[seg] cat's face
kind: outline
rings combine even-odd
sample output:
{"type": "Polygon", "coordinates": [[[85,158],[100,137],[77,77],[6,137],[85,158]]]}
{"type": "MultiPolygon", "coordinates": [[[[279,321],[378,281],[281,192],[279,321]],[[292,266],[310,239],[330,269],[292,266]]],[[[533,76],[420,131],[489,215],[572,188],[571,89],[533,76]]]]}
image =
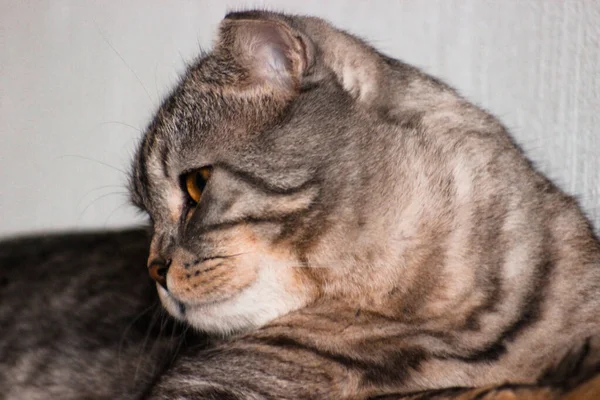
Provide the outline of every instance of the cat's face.
{"type": "Polygon", "coordinates": [[[338,241],[346,240],[338,230],[329,235],[339,213],[353,212],[342,200],[352,189],[347,186],[357,178],[358,171],[343,158],[349,153],[348,126],[359,125],[349,96],[335,81],[326,79],[305,88],[301,77],[309,69],[306,46],[278,23],[261,21],[225,21],[214,52],[197,61],[168,100],[163,104],[146,133],[137,155],[132,173],[131,190],[134,202],[149,213],[153,223],[154,233],[148,263],[164,306],[171,314],[207,331],[227,332],[260,326],[278,316],[305,305],[319,296],[326,273],[313,265],[335,256],[338,241]],[[317,254],[329,254],[318,261],[317,254]]]}

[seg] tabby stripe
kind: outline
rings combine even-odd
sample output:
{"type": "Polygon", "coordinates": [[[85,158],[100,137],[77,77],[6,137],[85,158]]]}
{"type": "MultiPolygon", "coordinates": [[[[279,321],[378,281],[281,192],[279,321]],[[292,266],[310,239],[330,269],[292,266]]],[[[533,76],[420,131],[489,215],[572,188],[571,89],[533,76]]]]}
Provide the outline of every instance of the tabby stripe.
{"type": "Polygon", "coordinates": [[[140,175],[138,180],[142,183],[139,191],[142,195],[141,197],[145,199],[144,195],[148,195],[148,190],[150,183],[147,173],[147,166],[148,158],[152,153],[153,148],[156,140],[156,130],[150,129],[147,134],[146,140],[139,153],[139,165],[138,170],[140,175]]]}
{"type": "MultiPolygon", "coordinates": [[[[246,370],[250,369],[253,373],[249,375],[234,375],[236,378],[234,385],[230,377],[224,377],[212,383],[228,386],[233,385],[241,391],[243,390],[247,398],[250,393],[264,399],[271,399],[275,400],[282,397],[268,388],[260,378],[262,377],[273,378],[273,365],[278,365],[279,372],[276,377],[278,384],[285,394],[290,396],[285,398],[294,398],[291,394],[290,389],[300,380],[302,376],[306,377],[309,382],[313,375],[322,376],[323,372],[315,369],[305,370],[301,363],[299,363],[295,357],[290,360],[283,358],[281,353],[266,352],[253,346],[249,347],[245,347],[231,348],[226,349],[227,359],[244,360],[248,360],[247,364],[243,364],[236,365],[246,370]],[[287,387],[286,382],[291,382],[290,387],[287,387]],[[256,358],[257,353],[260,353],[260,357],[256,358]]],[[[208,361],[214,357],[218,359],[226,353],[214,352],[212,353],[203,353],[208,361]]],[[[236,366],[231,371],[235,371],[236,366]]]]}
{"type": "Polygon", "coordinates": [[[555,267],[555,265],[553,261],[548,260],[540,265],[537,269],[533,282],[533,286],[532,290],[526,298],[526,306],[519,320],[510,328],[506,331],[505,338],[510,341],[514,340],[518,334],[535,323],[539,321],[542,310],[542,306],[547,294],[547,289],[551,282],[551,274],[555,267]]]}
{"type": "Polygon", "coordinates": [[[363,376],[363,384],[383,385],[400,382],[409,375],[409,371],[417,369],[421,362],[425,360],[425,352],[419,348],[414,348],[402,349],[397,352],[389,354],[387,358],[381,362],[356,359],[342,354],[337,354],[308,345],[286,336],[271,336],[273,337],[257,338],[254,339],[264,344],[287,349],[309,352],[323,358],[352,369],[358,370],[362,370],[363,376]]]}
{"type": "Polygon", "coordinates": [[[230,229],[241,224],[255,224],[278,223],[284,223],[291,219],[295,218],[306,213],[309,210],[302,210],[295,212],[267,217],[256,217],[250,216],[242,217],[229,221],[203,226],[197,229],[195,233],[199,234],[230,229]]]}
{"type": "Polygon", "coordinates": [[[464,329],[469,331],[480,330],[479,318],[487,313],[492,312],[496,309],[497,303],[501,300],[502,290],[502,282],[498,272],[492,271],[487,284],[490,288],[488,290],[488,294],[485,301],[481,306],[474,308],[467,318],[464,325],[464,329]]]}
{"type": "Polygon", "coordinates": [[[204,387],[191,391],[186,388],[182,391],[181,388],[173,388],[167,391],[163,389],[160,394],[166,399],[180,399],[184,400],[189,399],[195,399],[218,400],[243,400],[247,399],[224,388],[210,387],[204,387]]]}
{"type": "Polygon", "coordinates": [[[283,188],[272,185],[263,179],[225,163],[215,163],[213,166],[224,170],[241,180],[269,194],[290,195],[298,194],[311,188],[317,185],[318,181],[315,179],[311,179],[298,186],[290,188],[283,188]]]}
{"type": "Polygon", "coordinates": [[[505,392],[509,393],[514,396],[523,389],[529,389],[536,388],[532,385],[526,384],[506,383],[482,391],[473,397],[472,396],[472,400],[481,400],[487,397],[492,394],[496,393],[501,394],[501,392],[505,392]]]}
{"type": "MultiPolygon", "coordinates": [[[[469,240],[473,243],[477,243],[481,248],[485,248],[490,243],[494,243],[498,244],[486,250],[480,258],[480,263],[486,268],[480,268],[475,277],[477,287],[485,288],[486,296],[484,303],[473,309],[465,321],[463,329],[473,331],[481,331],[480,320],[481,316],[496,311],[497,304],[500,302],[503,296],[503,290],[501,273],[506,262],[506,254],[504,249],[507,244],[507,238],[503,232],[503,225],[506,220],[506,211],[507,205],[501,199],[495,198],[488,206],[494,209],[494,215],[489,218],[489,224],[483,224],[475,225],[473,231],[469,240]]],[[[487,207],[482,209],[482,205],[476,208],[475,215],[481,214],[485,215],[487,211],[487,207]]]]}
{"type": "Polygon", "coordinates": [[[146,199],[147,192],[146,189],[149,185],[149,180],[147,174],[147,162],[145,153],[143,149],[139,152],[138,163],[138,169],[137,169],[139,176],[137,182],[140,182],[136,186],[138,194],[142,199],[146,199]]]}
{"type": "Polygon", "coordinates": [[[369,398],[368,400],[396,400],[400,399],[423,400],[429,400],[438,399],[442,396],[457,396],[468,392],[474,389],[471,388],[456,387],[450,388],[429,390],[418,392],[405,393],[399,394],[389,394],[374,396],[369,398]]]}
{"type": "Polygon", "coordinates": [[[540,320],[541,308],[543,302],[546,296],[547,288],[551,282],[550,275],[555,265],[552,261],[546,261],[543,263],[539,264],[533,280],[533,287],[529,294],[524,301],[524,306],[518,319],[502,332],[498,336],[495,341],[485,348],[476,351],[469,355],[463,356],[450,356],[438,357],[441,359],[455,359],[470,363],[484,362],[496,360],[506,352],[505,342],[515,340],[519,334],[523,333],[528,328],[540,320]]]}
{"type": "Polygon", "coordinates": [[[244,397],[235,394],[225,389],[217,388],[212,388],[205,390],[198,394],[202,395],[202,398],[208,399],[221,400],[244,400],[244,397]]]}
{"type": "Polygon", "coordinates": [[[587,357],[591,354],[593,358],[592,348],[590,342],[591,338],[589,337],[585,340],[584,344],[575,350],[570,350],[557,365],[549,366],[538,378],[537,383],[541,385],[546,385],[561,389],[564,391],[570,391],[594,376],[600,373],[600,363],[598,363],[586,366],[585,363],[587,357]]]}
{"type": "Polygon", "coordinates": [[[167,164],[169,153],[170,155],[170,151],[169,147],[166,142],[163,142],[163,145],[160,150],[159,156],[164,177],[168,178],[170,177],[168,171],[168,162],[167,164]]]}

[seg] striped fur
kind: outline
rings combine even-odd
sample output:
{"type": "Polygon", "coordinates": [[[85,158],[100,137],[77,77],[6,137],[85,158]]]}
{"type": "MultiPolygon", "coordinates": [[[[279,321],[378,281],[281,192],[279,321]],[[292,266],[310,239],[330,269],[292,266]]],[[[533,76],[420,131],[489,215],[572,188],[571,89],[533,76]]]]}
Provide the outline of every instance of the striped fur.
{"type": "MultiPolygon", "coordinates": [[[[380,53],[357,38],[315,18],[252,11],[229,14],[222,23],[214,50],[195,61],[149,126],[134,162],[131,181],[132,200],[150,215],[155,229],[148,262],[169,265],[165,286],[156,285],[168,313],[200,330],[228,337],[212,350],[184,355],[153,389],[152,398],[364,398],[454,387],[488,387],[509,382],[519,391],[537,393],[530,386],[572,346],[600,333],[600,245],[576,201],[538,173],[496,118],[463,99],[452,88],[408,65],[380,53]],[[206,165],[214,171],[197,206],[186,196],[183,175],[206,165]]],[[[501,398],[483,389],[458,395],[501,398]]]]}

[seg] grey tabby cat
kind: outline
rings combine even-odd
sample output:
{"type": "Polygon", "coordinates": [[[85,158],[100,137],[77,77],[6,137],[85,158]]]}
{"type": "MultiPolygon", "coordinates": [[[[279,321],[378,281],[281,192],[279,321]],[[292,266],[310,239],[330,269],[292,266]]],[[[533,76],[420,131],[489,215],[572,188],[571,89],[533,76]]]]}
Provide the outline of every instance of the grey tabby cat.
{"type": "Polygon", "coordinates": [[[231,13],[222,21],[213,51],[200,57],[158,112],[145,135],[134,162],[131,183],[132,200],[152,217],[154,232],[148,265],[166,311],[196,329],[230,337],[207,352],[189,352],[160,378],[149,398],[226,399],[302,398],[355,399],[440,388],[483,386],[508,382],[528,384],[534,382],[573,345],[600,333],[600,245],[576,201],[535,170],[496,119],[459,96],[452,88],[410,66],[381,54],[360,40],[316,18],[252,11],[231,13]]]}
{"type": "Polygon", "coordinates": [[[0,324],[0,395],[12,399],[68,398],[145,399],[450,399],[559,398],[598,398],[600,391],[597,336],[600,331],[600,244],[576,202],[535,170],[496,119],[465,100],[447,85],[401,62],[381,54],[363,42],[317,18],[251,11],[229,14],[222,23],[213,51],[200,57],[159,110],[136,155],[131,176],[132,200],[151,216],[154,233],[147,266],[157,288],[149,287],[144,268],[136,267],[146,255],[146,236],[140,231],[21,240],[0,244],[0,324]],[[188,326],[215,336],[210,343],[177,329],[157,322],[149,313],[157,291],[167,312],[188,326]]]}

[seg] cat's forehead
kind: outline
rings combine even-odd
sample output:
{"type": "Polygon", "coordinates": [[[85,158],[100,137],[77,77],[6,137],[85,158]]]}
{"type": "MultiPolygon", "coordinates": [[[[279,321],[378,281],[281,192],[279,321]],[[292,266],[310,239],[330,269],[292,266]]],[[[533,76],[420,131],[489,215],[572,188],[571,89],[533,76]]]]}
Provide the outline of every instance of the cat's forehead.
{"type": "Polygon", "coordinates": [[[233,140],[237,141],[270,123],[282,112],[285,103],[266,92],[247,87],[244,82],[245,72],[233,63],[212,54],[202,58],[189,68],[183,79],[161,106],[147,132],[145,139],[147,140],[154,135],[162,141],[184,150],[191,146],[196,147],[201,146],[208,150],[214,147],[225,146],[233,140]]]}
{"type": "Polygon", "coordinates": [[[246,86],[244,70],[228,60],[221,60],[218,56],[211,54],[202,58],[189,68],[179,84],[162,104],[147,129],[138,149],[137,156],[133,165],[131,190],[134,202],[138,204],[148,204],[152,202],[149,193],[165,185],[166,181],[188,170],[212,163],[223,157],[230,158],[235,152],[235,148],[244,147],[248,141],[252,141],[256,133],[277,121],[287,104],[269,93],[246,86]]]}

